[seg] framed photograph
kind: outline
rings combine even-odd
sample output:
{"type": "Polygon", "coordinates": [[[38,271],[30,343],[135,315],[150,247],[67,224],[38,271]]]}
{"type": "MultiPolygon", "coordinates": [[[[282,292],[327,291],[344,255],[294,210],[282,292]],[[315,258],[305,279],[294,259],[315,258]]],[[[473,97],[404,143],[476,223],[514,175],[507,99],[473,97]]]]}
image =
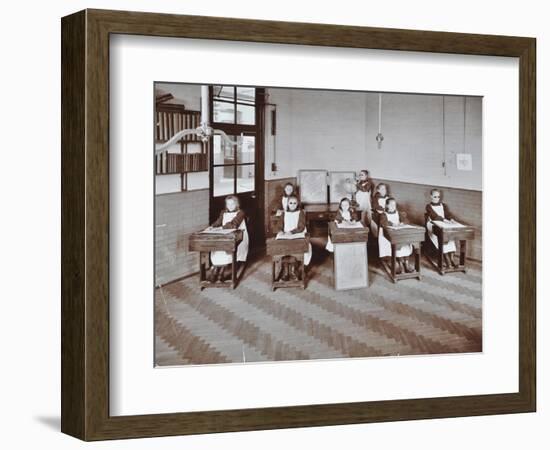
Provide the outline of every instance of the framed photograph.
{"type": "Polygon", "coordinates": [[[535,39],[529,38],[96,10],[87,10],[62,18],[62,431],[84,441],[527,412],[536,409],[536,204],[535,39]],[[357,216],[352,205],[328,203],[327,186],[340,197],[352,190],[363,214],[357,216]],[[353,185],[343,187],[341,182],[353,177],[353,185]]]}

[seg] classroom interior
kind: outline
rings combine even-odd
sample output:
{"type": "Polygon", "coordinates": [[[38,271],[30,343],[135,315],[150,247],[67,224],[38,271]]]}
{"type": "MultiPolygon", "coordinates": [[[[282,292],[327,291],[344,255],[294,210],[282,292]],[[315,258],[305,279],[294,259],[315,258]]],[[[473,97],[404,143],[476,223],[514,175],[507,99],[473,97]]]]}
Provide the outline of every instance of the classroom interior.
{"type": "MultiPolygon", "coordinates": [[[[240,144],[234,147],[225,145],[220,133],[204,141],[190,134],[155,156],[155,366],[236,363],[481,352],[482,342],[482,98],[469,96],[221,86],[178,83],[155,83],[155,144],[164,144],[180,130],[198,127],[207,100],[209,124],[240,144]],[[429,240],[423,242],[419,272],[422,277],[394,282],[378,257],[377,241],[370,232],[366,247],[368,286],[355,289],[335,290],[335,255],[326,250],[328,220],[308,220],[308,231],[313,250],[304,288],[272,289],[273,275],[271,256],[266,253],[266,241],[274,236],[274,214],[286,183],[292,183],[299,192],[307,171],[325,171],[327,180],[319,206],[333,212],[342,195],[330,187],[331,176],[355,177],[365,168],[375,184],[384,182],[411,224],[423,226],[431,189],[437,188],[454,216],[473,230],[465,248],[465,270],[440,274],[427,258],[429,240]],[[247,262],[236,287],[227,289],[203,289],[199,281],[201,262],[199,252],[190,250],[190,239],[217,219],[227,195],[236,194],[246,215],[250,246],[247,262]]],[[[343,271],[357,263],[348,259],[343,271]]]]}

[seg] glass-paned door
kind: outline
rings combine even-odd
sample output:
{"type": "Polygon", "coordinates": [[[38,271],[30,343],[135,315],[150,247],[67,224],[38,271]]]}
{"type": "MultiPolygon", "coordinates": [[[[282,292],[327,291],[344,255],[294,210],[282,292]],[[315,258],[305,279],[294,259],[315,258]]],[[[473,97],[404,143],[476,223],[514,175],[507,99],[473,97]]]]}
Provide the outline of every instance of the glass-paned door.
{"type": "Polygon", "coordinates": [[[242,208],[248,217],[248,225],[251,245],[258,246],[265,242],[263,208],[264,175],[263,158],[263,104],[264,90],[259,88],[215,85],[211,87],[211,123],[213,128],[225,132],[229,139],[238,145],[233,145],[217,134],[213,136],[210,147],[211,154],[210,215],[213,221],[224,207],[225,196],[233,194],[238,197],[242,208]]]}

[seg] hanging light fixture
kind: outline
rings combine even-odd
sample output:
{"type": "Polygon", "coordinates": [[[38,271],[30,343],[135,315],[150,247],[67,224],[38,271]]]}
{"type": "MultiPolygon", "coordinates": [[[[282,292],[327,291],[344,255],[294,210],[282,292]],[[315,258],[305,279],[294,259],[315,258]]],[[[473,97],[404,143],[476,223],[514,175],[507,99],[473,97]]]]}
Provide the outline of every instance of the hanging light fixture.
{"type": "Polygon", "coordinates": [[[188,135],[197,135],[205,143],[207,143],[213,135],[219,135],[226,145],[237,146],[240,144],[239,143],[230,139],[224,131],[212,128],[209,123],[209,119],[210,113],[209,108],[210,104],[209,91],[209,87],[204,84],[201,88],[201,119],[199,127],[192,129],[185,129],[180,131],[175,134],[167,141],[161,144],[156,145],[155,149],[155,153],[159,153],[165,151],[172,145],[177,142],[182,138],[188,135]]]}
{"type": "Polygon", "coordinates": [[[378,134],[376,135],[376,139],[378,147],[378,149],[382,149],[382,143],[384,139],[384,137],[381,131],[382,117],[382,93],[379,93],[378,115],[378,134]]]}

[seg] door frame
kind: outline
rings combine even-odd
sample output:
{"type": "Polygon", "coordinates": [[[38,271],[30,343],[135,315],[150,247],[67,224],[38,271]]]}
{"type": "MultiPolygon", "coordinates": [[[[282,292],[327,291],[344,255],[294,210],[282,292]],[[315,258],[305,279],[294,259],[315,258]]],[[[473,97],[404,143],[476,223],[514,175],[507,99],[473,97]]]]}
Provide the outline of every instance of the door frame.
{"type": "MultiPolygon", "coordinates": [[[[213,91],[213,85],[209,85],[209,122],[213,128],[219,129],[230,135],[240,135],[241,132],[246,133],[254,133],[256,138],[255,141],[255,194],[257,203],[261,213],[257,215],[258,227],[253,229],[260,234],[258,239],[251,239],[250,243],[256,242],[256,247],[251,246],[251,252],[265,246],[265,219],[264,215],[265,203],[265,99],[266,94],[265,88],[255,87],[255,125],[242,125],[231,123],[222,123],[214,122],[213,111],[213,104],[214,100],[213,91]]],[[[209,218],[211,223],[219,216],[219,208],[216,208],[215,203],[213,180],[214,172],[214,164],[212,138],[208,144],[209,166],[209,218]]],[[[235,87],[249,87],[251,86],[229,85],[235,87]]]]}

